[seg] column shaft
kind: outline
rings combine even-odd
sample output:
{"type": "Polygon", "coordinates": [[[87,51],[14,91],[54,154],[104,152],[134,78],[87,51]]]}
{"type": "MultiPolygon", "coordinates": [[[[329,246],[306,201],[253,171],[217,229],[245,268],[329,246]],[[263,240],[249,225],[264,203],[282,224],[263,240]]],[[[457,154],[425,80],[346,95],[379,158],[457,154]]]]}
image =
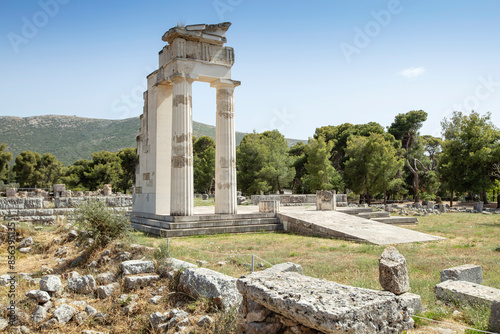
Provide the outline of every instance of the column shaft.
{"type": "Polygon", "coordinates": [[[216,130],[216,147],[215,196],[215,213],[220,214],[237,214],[237,192],[236,169],[236,146],[234,120],[234,90],[235,86],[232,84],[219,84],[215,86],[217,91],[216,95],[217,103],[216,130]]]}
{"type": "Polygon", "coordinates": [[[171,164],[171,183],[170,214],[173,216],[188,216],[193,214],[194,203],[193,162],[192,131],[192,80],[181,77],[174,77],[173,82],[172,119],[172,141],[171,164]]]}

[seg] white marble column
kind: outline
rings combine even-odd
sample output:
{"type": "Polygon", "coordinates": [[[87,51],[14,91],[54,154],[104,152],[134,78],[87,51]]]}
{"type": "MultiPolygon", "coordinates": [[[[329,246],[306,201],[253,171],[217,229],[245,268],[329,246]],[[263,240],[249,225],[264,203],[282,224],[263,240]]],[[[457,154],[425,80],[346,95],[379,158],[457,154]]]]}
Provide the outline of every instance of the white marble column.
{"type": "Polygon", "coordinates": [[[173,78],[172,115],[172,140],[171,163],[171,183],[170,214],[173,216],[189,216],[193,214],[194,202],[193,163],[192,130],[192,80],[184,77],[179,76],[173,78]]]}
{"type": "Polygon", "coordinates": [[[220,79],[211,83],[211,86],[216,88],[217,113],[216,120],[216,153],[215,186],[215,214],[237,214],[237,193],[236,170],[236,147],[234,117],[234,88],[240,84],[238,81],[220,79]]]}

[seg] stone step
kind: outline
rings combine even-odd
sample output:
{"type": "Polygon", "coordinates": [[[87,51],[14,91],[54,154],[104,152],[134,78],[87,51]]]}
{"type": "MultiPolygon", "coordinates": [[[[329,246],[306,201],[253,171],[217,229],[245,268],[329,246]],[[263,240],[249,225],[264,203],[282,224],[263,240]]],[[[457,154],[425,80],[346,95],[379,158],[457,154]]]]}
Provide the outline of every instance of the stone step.
{"type": "Polygon", "coordinates": [[[410,224],[417,224],[418,222],[418,218],[416,217],[402,217],[390,216],[392,217],[380,218],[372,218],[372,220],[382,223],[389,224],[395,224],[399,225],[410,224]]]}
{"type": "Polygon", "coordinates": [[[360,213],[366,213],[373,212],[373,209],[368,207],[367,208],[361,207],[354,208],[350,207],[346,207],[348,208],[337,208],[337,212],[338,211],[342,213],[353,215],[357,215],[360,213]]]}
{"type": "Polygon", "coordinates": [[[255,218],[257,219],[231,220],[210,221],[190,222],[174,223],[170,223],[170,229],[182,229],[201,228],[224,227],[235,226],[254,225],[275,224],[279,224],[279,219],[275,218],[255,218]]]}
{"type": "Polygon", "coordinates": [[[134,229],[144,232],[161,236],[162,237],[177,237],[199,235],[207,235],[227,233],[238,233],[261,232],[271,232],[284,230],[282,224],[278,223],[274,223],[251,225],[230,226],[218,227],[191,228],[183,229],[165,229],[157,227],[140,224],[132,222],[131,225],[134,229]]]}
{"type": "Polygon", "coordinates": [[[279,224],[279,219],[275,217],[271,218],[252,218],[236,219],[214,220],[213,221],[197,220],[198,219],[188,222],[169,222],[160,220],[144,218],[140,217],[131,217],[131,222],[139,224],[146,225],[163,229],[182,229],[201,228],[224,227],[236,226],[253,225],[275,224],[279,224]]]}
{"type": "Polygon", "coordinates": [[[390,213],[385,211],[376,211],[374,212],[363,212],[358,214],[357,216],[364,218],[370,219],[375,218],[385,218],[390,217],[390,213]]]}

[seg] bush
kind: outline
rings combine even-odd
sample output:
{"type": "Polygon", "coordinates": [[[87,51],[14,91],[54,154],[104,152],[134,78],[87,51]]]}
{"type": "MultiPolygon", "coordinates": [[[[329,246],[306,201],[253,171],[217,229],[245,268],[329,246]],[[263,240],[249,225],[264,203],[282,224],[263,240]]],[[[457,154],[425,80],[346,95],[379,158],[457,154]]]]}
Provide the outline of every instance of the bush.
{"type": "Polygon", "coordinates": [[[93,200],[80,204],[75,211],[77,225],[81,230],[89,233],[94,240],[94,247],[99,248],[104,247],[113,240],[128,236],[128,228],[130,223],[127,217],[122,212],[116,212],[112,209],[106,206],[104,202],[93,200]]]}

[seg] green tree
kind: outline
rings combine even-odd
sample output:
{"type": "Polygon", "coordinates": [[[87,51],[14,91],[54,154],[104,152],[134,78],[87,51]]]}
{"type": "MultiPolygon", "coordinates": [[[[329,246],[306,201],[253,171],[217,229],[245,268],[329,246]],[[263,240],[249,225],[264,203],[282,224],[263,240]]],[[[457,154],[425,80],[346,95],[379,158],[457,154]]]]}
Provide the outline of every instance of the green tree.
{"type": "Polygon", "coordinates": [[[487,203],[486,190],[493,187],[494,176],[492,174],[498,161],[500,146],[500,131],[491,121],[491,114],[487,113],[484,117],[473,111],[468,115],[455,111],[450,119],[444,119],[441,124],[445,140],[443,144],[443,150],[439,167],[440,176],[445,180],[450,191],[469,192],[472,194],[481,194],[484,202],[487,203]]]}
{"type": "Polygon", "coordinates": [[[326,143],[324,137],[320,137],[317,139],[309,139],[308,145],[304,147],[307,158],[307,163],[305,164],[305,168],[308,174],[304,178],[304,182],[307,186],[308,191],[313,193],[317,190],[330,190],[335,188],[338,191],[343,185],[341,176],[332,165],[330,160],[331,154],[331,150],[333,146],[333,142],[326,143]]]}
{"type": "Polygon", "coordinates": [[[23,151],[16,157],[15,161],[15,165],[13,166],[13,170],[16,174],[16,182],[18,182],[22,188],[36,188],[41,180],[42,179],[42,175],[40,170],[42,157],[39,153],[30,151],[23,151]]]}
{"type": "Polygon", "coordinates": [[[304,193],[305,189],[302,181],[303,177],[307,174],[307,171],[305,165],[307,162],[307,156],[305,150],[306,145],[302,142],[298,142],[288,150],[288,154],[292,160],[292,166],[295,170],[295,176],[292,182],[291,186],[295,193],[304,193]]]}
{"type": "Polygon", "coordinates": [[[366,194],[369,203],[372,196],[378,193],[387,193],[387,191],[399,186],[401,180],[396,177],[400,172],[404,164],[403,160],[399,158],[400,153],[393,145],[391,141],[387,140],[380,134],[372,133],[369,137],[359,136],[354,136],[349,139],[347,146],[346,152],[348,159],[345,165],[345,176],[348,187],[356,192],[360,194],[366,194]]]}
{"type": "Polygon", "coordinates": [[[421,160],[423,156],[423,146],[421,141],[419,141],[419,130],[427,118],[427,113],[422,110],[414,110],[407,113],[398,114],[393,122],[388,129],[388,133],[393,135],[396,140],[400,140],[403,148],[405,149],[405,153],[406,165],[413,176],[413,187],[414,201],[419,203],[419,191],[420,187],[419,182],[419,176],[426,171],[424,165],[421,160]]]}
{"type": "Polygon", "coordinates": [[[40,170],[41,178],[39,186],[44,187],[50,188],[56,183],[60,181],[62,176],[64,172],[64,166],[62,162],[58,161],[54,155],[50,153],[45,153],[41,159],[40,170]]]}
{"type": "Polygon", "coordinates": [[[334,142],[331,151],[331,158],[332,164],[338,171],[343,172],[346,159],[345,156],[346,155],[345,151],[347,147],[347,143],[351,136],[363,136],[367,137],[373,133],[377,133],[383,135],[385,139],[394,142],[395,147],[401,144],[396,142],[393,136],[387,134],[382,126],[375,122],[370,122],[366,124],[360,124],[354,125],[349,123],[345,123],[338,126],[326,126],[316,129],[314,136],[314,140],[324,136],[326,143],[334,142]]]}
{"type": "Polygon", "coordinates": [[[136,152],[136,148],[126,148],[119,151],[117,155],[120,161],[121,169],[120,179],[118,182],[118,187],[123,191],[121,192],[126,193],[130,188],[134,186],[136,173],[135,175],[136,166],[138,162],[138,157],[136,152]]]}
{"type": "Polygon", "coordinates": [[[12,160],[13,156],[11,152],[6,151],[6,147],[7,147],[5,143],[4,143],[0,145],[0,181],[5,180],[7,172],[8,172],[8,163],[12,160]]]}
{"type": "Polygon", "coordinates": [[[196,193],[210,193],[215,175],[215,142],[209,136],[203,136],[196,140],[193,146],[194,164],[194,188],[196,193]]]}
{"type": "Polygon", "coordinates": [[[439,155],[442,150],[442,139],[437,137],[435,137],[428,135],[424,135],[420,137],[423,143],[424,147],[424,149],[428,157],[429,157],[430,163],[429,169],[434,170],[435,170],[438,164],[439,155]]]}
{"type": "Polygon", "coordinates": [[[123,172],[120,159],[116,153],[105,151],[92,153],[92,160],[90,172],[84,172],[85,177],[87,178],[88,184],[84,185],[91,190],[95,190],[101,187],[105,184],[112,184],[113,188],[117,189],[120,182],[120,179],[123,172]]]}
{"type": "Polygon", "coordinates": [[[283,135],[276,130],[271,131],[267,131],[261,134],[254,133],[245,135],[237,149],[237,154],[238,184],[241,190],[247,194],[264,193],[274,193],[289,185],[293,179],[295,174],[295,169],[291,166],[293,162],[288,153],[288,145],[283,135]]]}
{"type": "Polygon", "coordinates": [[[90,160],[84,159],[80,159],[66,169],[65,175],[62,179],[62,182],[68,186],[72,189],[77,190],[75,189],[84,190],[89,190],[88,186],[90,183],[88,175],[91,175],[92,163],[90,160]]]}

